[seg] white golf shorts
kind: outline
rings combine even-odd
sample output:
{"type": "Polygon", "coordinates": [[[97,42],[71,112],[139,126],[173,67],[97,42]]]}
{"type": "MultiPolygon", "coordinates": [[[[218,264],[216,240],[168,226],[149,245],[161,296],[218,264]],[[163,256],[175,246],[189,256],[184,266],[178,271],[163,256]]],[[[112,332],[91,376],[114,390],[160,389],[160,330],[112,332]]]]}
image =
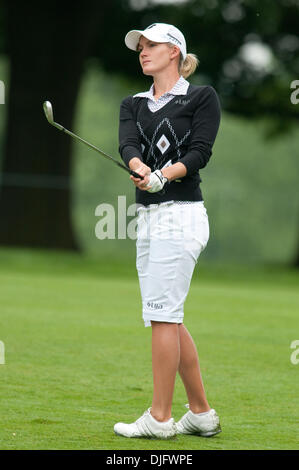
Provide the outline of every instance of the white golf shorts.
{"type": "Polygon", "coordinates": [[[145,326],[151,326],[151,321],[177,323],[182,323],[184,315],[184,303],[188,293],[195,265],[200,254],[207,245],[209,237],[209,224],[207,212],[202,200],[188,203],[174,202],[155,204],[146,207],[142,206],[137,209],[138,216],[137,220],[136,263],[141,293],[143,318],[145,326]]]}

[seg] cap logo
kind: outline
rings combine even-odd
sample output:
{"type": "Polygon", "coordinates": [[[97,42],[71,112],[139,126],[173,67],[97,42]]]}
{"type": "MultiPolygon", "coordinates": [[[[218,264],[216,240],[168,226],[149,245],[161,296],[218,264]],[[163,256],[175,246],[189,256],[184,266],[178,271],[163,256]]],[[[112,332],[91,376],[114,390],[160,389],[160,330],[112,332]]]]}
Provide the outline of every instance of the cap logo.
{"type": "Polygon", "coordinates": [[[169,33],[167,33],[167,36],[171,38],[172,40],[173,41],[178,44],[180,45],[182,44],[181,41],[180,41],[169,33]]]}
{"type": "Polygon", "coordinates": [[[155,26],[156,26],[156,23],[155,23],[151,25],[146,28],[146,30],[150,29],[155,26]]]}

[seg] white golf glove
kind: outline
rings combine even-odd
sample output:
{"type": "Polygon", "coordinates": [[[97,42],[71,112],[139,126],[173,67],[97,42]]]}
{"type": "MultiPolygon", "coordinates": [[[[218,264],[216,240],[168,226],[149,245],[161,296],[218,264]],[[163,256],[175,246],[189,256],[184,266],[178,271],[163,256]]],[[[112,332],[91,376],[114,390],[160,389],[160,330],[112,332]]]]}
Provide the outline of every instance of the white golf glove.
{"type": "Polygon", "coordinates": [[[164,177],[160,170],[156,170],[150,174],[150,177],[148,185],[152,187],[146,191],[149,191],[147,192],[154,193],[162,190],[166,182],[167,184],[168,180],[165,176],[164,177]]]}

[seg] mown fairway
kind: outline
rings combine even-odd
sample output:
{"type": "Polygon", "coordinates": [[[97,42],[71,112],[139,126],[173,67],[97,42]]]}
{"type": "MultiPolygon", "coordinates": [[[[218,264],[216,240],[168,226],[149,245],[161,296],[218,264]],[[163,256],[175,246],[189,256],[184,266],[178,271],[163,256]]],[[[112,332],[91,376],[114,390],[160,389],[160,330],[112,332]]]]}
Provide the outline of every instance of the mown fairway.
{"type": "MultiPolygon", "coordinates": [[[[109,264],[108,260],[82,258],[78,256],[9,250],[0,250],[0,296],[1,300],[0,339],[5,345],[5,364],[0,366],[1,402],[0,449],[275,449],[298,449],[298,382],[299,366],[291,363],[291,341],[299,339],[298,318],[299,306],[298,273],[276,269],[250,269],[199,264],[196,269],[185,310],[185,323],[193,335],[198,347],[205,386],[210,403],[220,414],[223,433],[209,439],[181,435],[172,441],[130,440],[113,435],[113,424],[120,420],[131,422],[138,418],[151,403],[152,384],[151,373],[151,329],[145,329],[141,320],[139,289],[133,261],[109,264]]],[[[172,415],[178,420],[185,410],[186,399],[182,383],[178,376],[172,415]]]]}

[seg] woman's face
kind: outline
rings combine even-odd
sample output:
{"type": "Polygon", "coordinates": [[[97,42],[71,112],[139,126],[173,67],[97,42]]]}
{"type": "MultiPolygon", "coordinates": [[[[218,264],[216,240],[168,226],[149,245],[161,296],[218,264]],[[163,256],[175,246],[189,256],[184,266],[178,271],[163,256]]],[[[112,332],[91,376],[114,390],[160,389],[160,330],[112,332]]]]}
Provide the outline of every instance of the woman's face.
{"type": "Polygon", "coordinates": [[[142,69],[145,75],[154,75],[160,72],[169,66],[174,57],[178,55],[177,50],[176,52],[177,47],[169,47],[167,43],[159,43],[151,41],[141,35],[137,49],[139,52],[139,58],[142,69]]]}

